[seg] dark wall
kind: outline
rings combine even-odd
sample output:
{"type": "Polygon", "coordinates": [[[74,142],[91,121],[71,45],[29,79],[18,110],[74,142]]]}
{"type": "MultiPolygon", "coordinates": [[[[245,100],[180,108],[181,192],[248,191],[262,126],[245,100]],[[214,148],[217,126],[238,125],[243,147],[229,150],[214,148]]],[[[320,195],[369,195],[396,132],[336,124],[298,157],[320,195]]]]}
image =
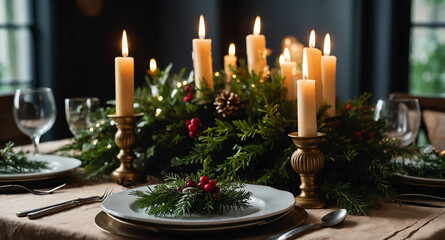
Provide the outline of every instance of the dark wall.
{"type": "MultiPolygon", "coordinates": [[[[82,96],[95,96],[101,98],[102,102],[114,98],[114,58],[121,55],[121,38],[123,28],[127,30],[130,55],[135,58],[135,85],[141,84],[150,58],[155,58],[162,69],[170,62],[174,62],[174,72],[185,66],[188,70],[192,70],[191,47],[192,38],[197,38],[199,14],[204,14],[206,23],[206,37],[211,38],[215,70],[223,68],[223,58],[231,41],[236,43],[238,57],[245,58],[245,36],[252,32],[254,20],[258,14],[262,18],[262,33],[266,35],[267,47],[273,51],[268,60],[268,65],[273,66],[280,52],[282,38],[289,35],[296,36],[304,45],[308,44],[310,29],[316,29],[316,46],[322,50],[325,33],[330,33],[332,42],[332,54],[338,56],[337,71],[337,95],[343,99],[357,97],[361,91],[368,89],[362,85],[362,67],[363,58],[370,58],[373,63],[378,56],[363,56],[363,35],[364,2],[371,2],[364,0],[239,0],[133,0],[129,1],[117,0],[42,0],[36,2],[38,35],[39,82],[43,85],[52,87],[56,95],[59,113],[55,126],[52,131],[51,139],[69,136],[64,115],[63,99],[67,97],[82,96]],[[79,3],[102,3],[100,10],[93,16],[88,16],[83,9],[92,10],[79,3]]],[[[385,45],[385,39],[375,36],[380,45],[385,45]]],[[[379,71],[386,66],[380,66],[374,71],[379,71]]],[[[370,89],[375,88],[371,83],[370,89]]]]}

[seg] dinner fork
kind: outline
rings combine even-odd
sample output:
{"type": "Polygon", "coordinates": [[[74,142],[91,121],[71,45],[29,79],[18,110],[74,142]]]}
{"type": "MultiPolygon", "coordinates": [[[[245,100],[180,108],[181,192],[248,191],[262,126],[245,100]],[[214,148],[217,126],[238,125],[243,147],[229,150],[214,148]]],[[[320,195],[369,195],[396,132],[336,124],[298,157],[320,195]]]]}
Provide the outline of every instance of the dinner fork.
{"type": "Polygon", "coordinates": [[[63,184],[52,189],[48,190],[31,189],[21,185],[10,184],[12,185],[1,185],[0,188],[21,188],[27,191],[37,195],[44,195],[49,194],[65,186],[67,184],[63,184]]]}
{"type": "Polygon", "coordinates": [[[107,188],[103,194],[102,196],[96,196],[85,198],[81,198],[61,203],[37,209],[21,212],[15,213],[18,215],[16,216],[23,215],[26,213],[29,219],[33,219],[48,215],[54,213],[84,204],[95,202],[101,202],[107,198],[109,196],[113,194],[113,190],[108,188],[107,188]]]}

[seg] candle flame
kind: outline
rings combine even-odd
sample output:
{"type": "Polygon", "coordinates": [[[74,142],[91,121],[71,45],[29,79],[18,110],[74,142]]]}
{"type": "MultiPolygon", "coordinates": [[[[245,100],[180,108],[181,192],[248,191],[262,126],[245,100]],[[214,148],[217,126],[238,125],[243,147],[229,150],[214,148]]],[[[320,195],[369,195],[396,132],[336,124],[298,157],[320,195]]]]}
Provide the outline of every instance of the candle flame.
{"type": "Polygon", "coordinates": [[[151,72],[155,72],[157,68],[157,64],[155,59],[153,57],[150,61],[149,65],[150,69],[151,72]]]}
{"type": "Polygon", "coordinates": [[[279,61],[279,63],[284,63],[285,61],[285,56],[284,58],[283,54],[280,54],[279,61]]]}
{"type": "Polygon", "coordinates": [[[205,24],[203,15],[200,15],[199,26],[199,37],[200,39],[204,39],[205,37],[205,24]]]}
{"type": "Polygon", "coordinates": [[[285,47],[284,52],[283,54],[286,61],[290,61],[291,58],[289,49],[287,47],[286,49],[285,47]]]}
{"type": "Polygon", "coordinates": [[[235,44],[233,43],[231,43],[229,47],[228,54],[231,56],[235,56],[235,44]]]}
{"type": "Polygon", "coordinates": [[[260,34],[261,26],[261,21],[259,16],[257,16],[254,24],[253,34],[258,36],[260,34]]]}
{"type": "Polygon", "coordinates": [[[313,30],[311,30],[309,41],[309,46],[310,48],[314,48],[315,46],[315,31],[313,30]]]}
{"type": "Polygon", "coordinates": [[[326,34],[324,44],[324,55],[328,56],[330,55],[331,47],[330,34],[328,34],[330,33],[326,34]]]}
{"type": "Polygon", "coordinates": [[[125,30],[123,30],[122,43],[122,55],[123,57],[127,57],[129,52],[128,50],[127,35],[125,30]]]}
{"type": "Polygon", "coordinates": [[[302,65],[303,75],[303,79],[306,80],[308,79],[308,73],[307,58],[306,51],[304,51],[303,54],[303,61],[302,65]]]}

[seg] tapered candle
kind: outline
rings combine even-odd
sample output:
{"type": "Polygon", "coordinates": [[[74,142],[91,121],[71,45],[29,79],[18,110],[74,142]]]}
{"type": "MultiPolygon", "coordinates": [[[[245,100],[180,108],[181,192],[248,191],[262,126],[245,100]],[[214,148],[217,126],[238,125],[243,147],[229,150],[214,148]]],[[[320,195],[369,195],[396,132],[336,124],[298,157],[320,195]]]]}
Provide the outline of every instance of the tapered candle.
{"type": "Polygon", "coordinates": [[[284,79],[283,85],[287,90],[287,94],[286,96],[288,100],[292,100],[295,99],[294,86],[295,86],[294,81],[294,74],[296,71],[297,63],[292,61],[291,61],[290,57],[291,59],[290,53],[288,48],[285,48],[283,55],[280,56],[279,61],[281,70],[281,74],[284,79]]]}
{"type": "Polygon", "coordinates": [[[213,72],[211,46],[211,39],[205,39],[205,27],[204,18],[201,14],[199,24],[199,39],[193,39],[192,43],[193,51],[193,59],[195,80],[195,84],[197,88],[202,88],[202,81],[205,80],[209,88],[213,90],[213,72]]]}
{"type": "Polygon", "coordinates": [[[308,79],[312,79],[315,80],[316,96],[316,106],[317,112],[320,107],[321,107],[323,102],[322,95],[322,87],[321,64],[321,52],[319,49],[315,48],[315,32],[316,31],[312,30],[310,36],[309,43],[309,47],[310,48],[306,47],[302,51],[306,54],[307,58],[308,75],[308,79]]]}
{"type": "Polygon", "coordinates": [[[233,43],[231,43],[229,47],[228,53],[229,54],[224,56],[224,69],[227,76],[226,79],[227,83],[230,83],[230,81],[232,78],[233,73],[231,69],[230,70],[230,66],[235,69],[236,69],[237,65],[236,66],[237,58],[235,55],[235,44],[233,43]]]}
{"type": "Polygon", "coordinates": [[[254,27],[253,34],[249,34],[246,38],[246,46],[247,56],[248,70],[250,74],[252,71],[257,74],[264,72],[267,65],[267,59],[266,40],[264,35],[260,34],[261,26],[261,21],[259,16],[257,16],[255,22],[254,27]]]}
{"type": "Polygon", "coordinates": [[[155,72],[157,69],[157,64],[155,59],[153,58],[152,58],[149,63],[149,68],[151,72],[155,72]]]}
{"type": "Polygon", "coordinates": [[[303,62],[302,66],[303,70],[303,79],[297,81],[298,95],[297,102],[298,110],[298,135],[304,137],[312,137],[317,136],[317,130],[316,107],[316,103],[315,88],[316,80],[308,80],[308,67],[306,54],[304,51],[303,56],[303,62]]]}
{"type": "Polygon", "coordinates": [[[132,57],[128,57],[128,47],[126,31],[124,29],[122,40],[122,57],[115,57],[115,83],[116,91],[115,89],[116,97],[116,115],[121,116],[132,116],[134,113],[134,60],[132,57]]]}
{"type": "Polygon", "coordinates": [[[321,60],[322,76],[322,92],[323,96],[322,96],[324,103],[325,103],[331,106],[327,111],[328,116],[334,116],[336,111],[335,100],[336,102],[336,67],[337,57],[330,55],[331,47],[330,35],[326,34],[324,45],[324,55],[321,60]]]}

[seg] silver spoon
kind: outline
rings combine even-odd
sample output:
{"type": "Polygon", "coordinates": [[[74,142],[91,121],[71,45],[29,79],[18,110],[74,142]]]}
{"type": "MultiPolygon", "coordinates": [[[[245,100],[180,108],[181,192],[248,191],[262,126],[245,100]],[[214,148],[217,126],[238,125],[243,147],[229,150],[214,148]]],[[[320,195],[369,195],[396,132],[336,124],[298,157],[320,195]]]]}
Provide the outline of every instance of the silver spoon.
{"type": "Polygon", "coordinates": [[[340,209],[329,213],[322,218],[322,222],[318,223],[314,223],[299,227],[293,229],[280,235],[275,235],[271,237],[267,238],[267,240],[277,239],[278,240],[285,240],[290,238],[296,235],[297,234],[307,230],[322,227],[329,227],[334,226],[342,222],[345,218],[348,212],[344,209],[340,209]]]}

